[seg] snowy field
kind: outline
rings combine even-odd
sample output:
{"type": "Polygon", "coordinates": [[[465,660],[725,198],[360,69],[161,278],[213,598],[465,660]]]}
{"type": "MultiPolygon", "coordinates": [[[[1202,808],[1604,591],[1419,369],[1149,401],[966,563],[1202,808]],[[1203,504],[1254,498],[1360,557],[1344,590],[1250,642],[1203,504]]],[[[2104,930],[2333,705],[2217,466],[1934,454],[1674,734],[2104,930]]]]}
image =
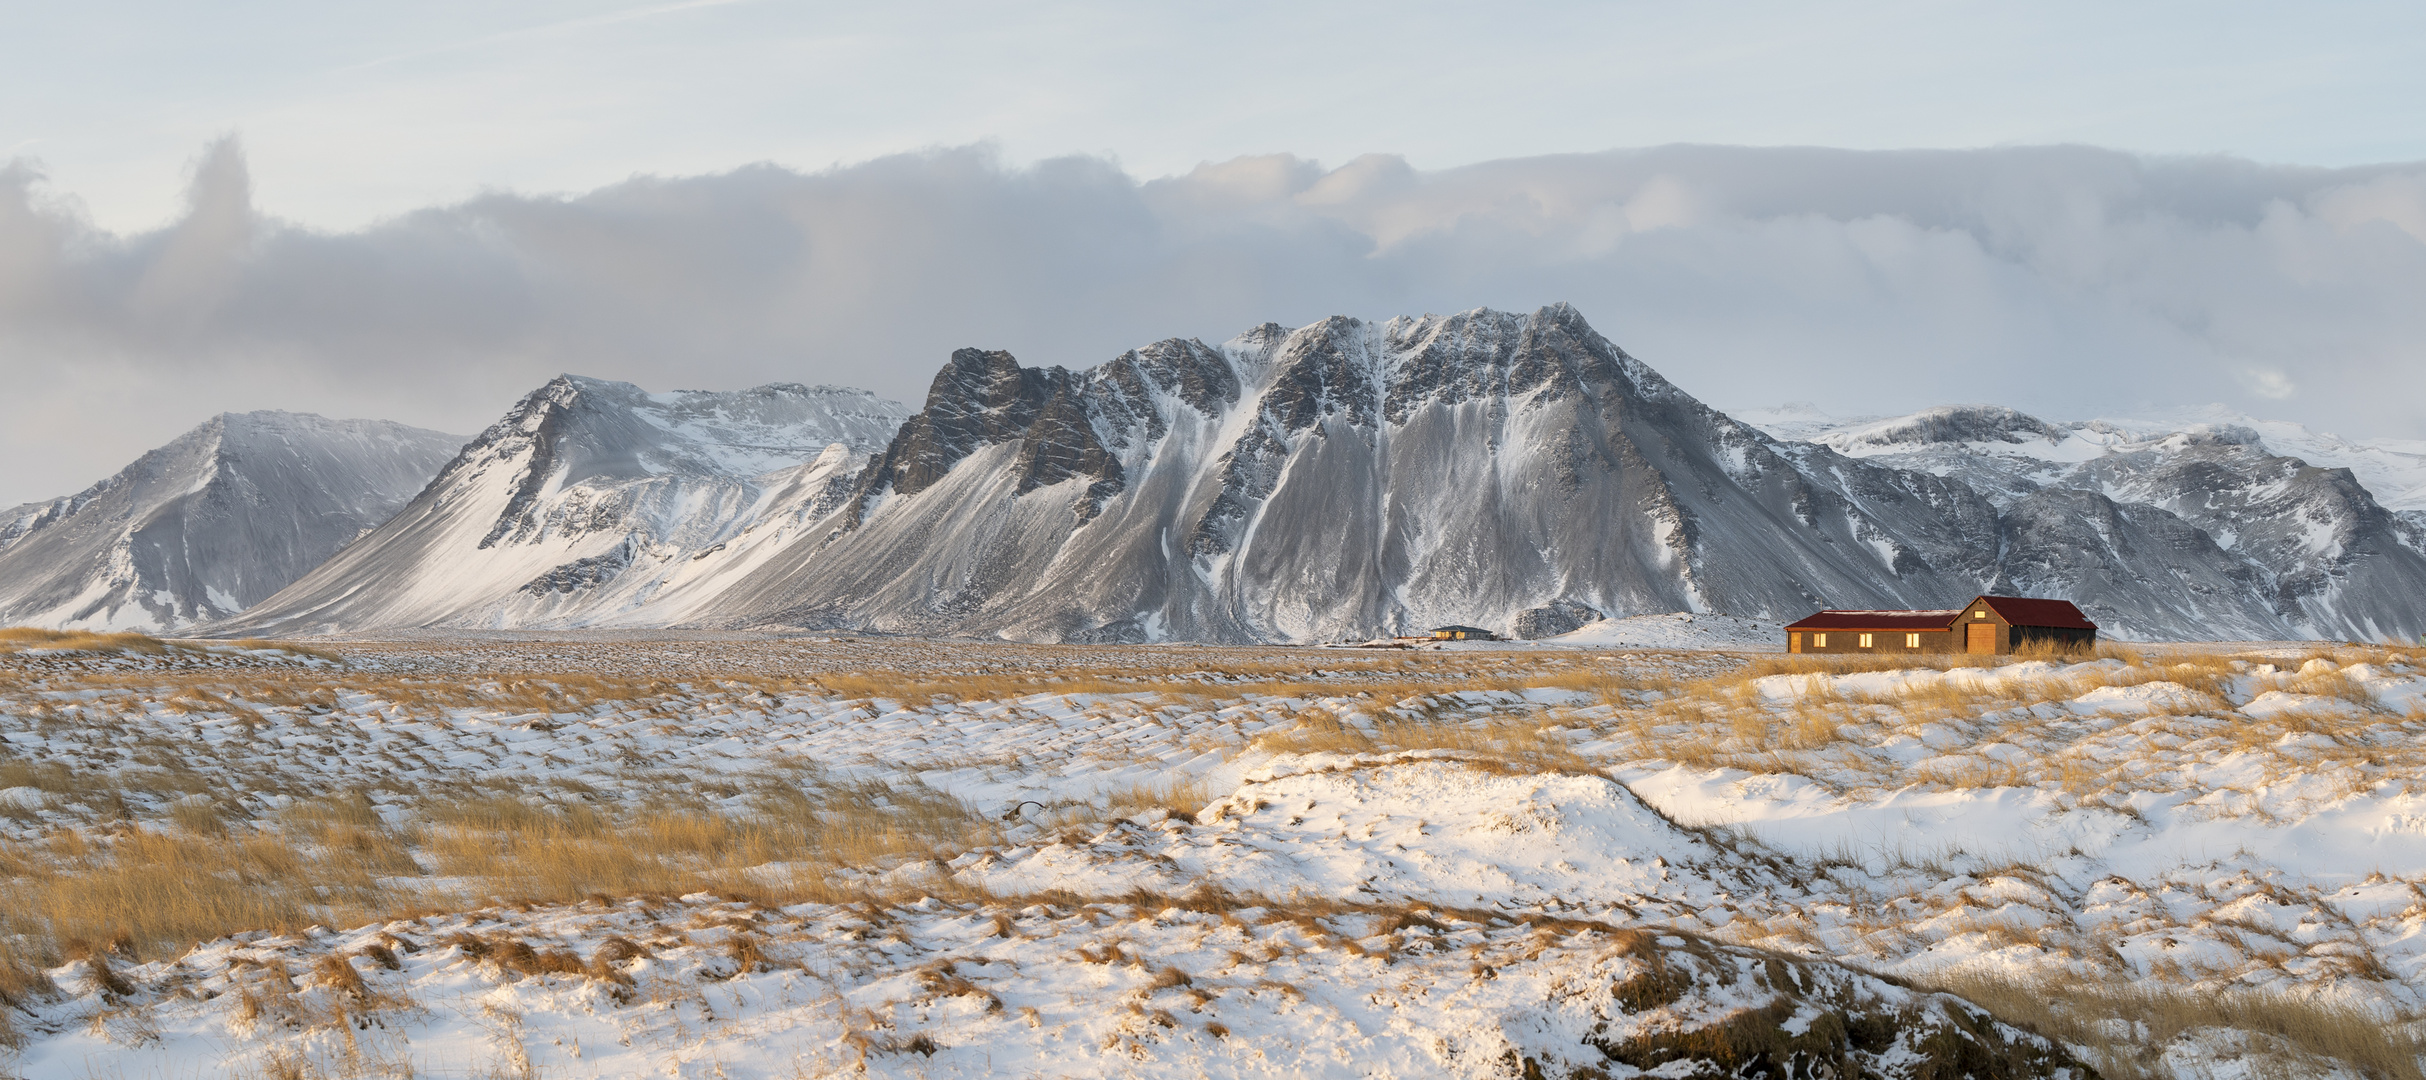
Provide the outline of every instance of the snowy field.
{"type": "Polygon", "coordinates": [[[1955,657],[1930,668],[1753,652],[1757,630],[1656,617],[1522,647],[1370,651],[594,634],[313,643],[161,643],[133,637],[0,638],[0,1076],[358,1076],[1947,1076],[2418,1077],[2426,976],[2426,652],[2306,646],[2210,646],[2066,660],[1955,657]],[[1746,651],[1673,648],[1692,633],[1743,641],[1746,651]]]}

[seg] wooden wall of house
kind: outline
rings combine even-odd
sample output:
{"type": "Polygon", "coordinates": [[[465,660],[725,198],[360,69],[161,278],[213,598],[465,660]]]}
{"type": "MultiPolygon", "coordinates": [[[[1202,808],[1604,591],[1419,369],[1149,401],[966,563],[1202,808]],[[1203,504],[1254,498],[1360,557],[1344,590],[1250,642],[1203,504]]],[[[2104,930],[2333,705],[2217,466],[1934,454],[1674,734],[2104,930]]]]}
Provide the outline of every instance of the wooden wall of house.
{"type": "Polygon", "coordinates": [[[1955,650],[1953,635],[1943,631],[1918,631],[1919,648],[1910,648],[1905,644],[1908,631],[1872,631],[1873,646],[1865,648],[1859,644],[1862,632],[1841,630],[1815,631],[1789,631],[1789,651],[1814,654],[1907,655],[1940,654],[1955,650]],[[1826,644],[1820,644],[1816,639],[1821,633],[1826,636],[1826,644]],[[1799,648],[1791,635],[1800,635],[1799,648]]]}
{"type": "Polygon", "coordinates": [[[1873,646],[1860,646],[1860,631],[1789,631],[1788,649],[1789,653],[1870,655],[1966,653],[1970,625],[1990,627],[1995,654],[2008,654],[2040,642],[2064,649],[2092,649],[2097,641],[2095,630],[2046,627],[2014,626],[1990,609],[1966,609],[1963,618],[1948,630],[1919,632],[1920,646],[1913,649],[1905,645],[1907,631],[1872,631],[1873,646]],[[1985,619],[1973,617],[1973,610],[1987,610],[1985,619]],[[1827,643],[1821,644],[1816,638],[1824,633],[1827,643]]]}
{"type": "Polygon", "coordinates": [[[2096,634],[2095,630],[2036,626],[2018,626],[2009,622],[1988,603],[1975,603],[1963,612],[1952,632],[1952,651],[1965,652],[1966,625],[1986,625],[1994,627],[1994,654],[2011,654],[2032,643],[2042,642],[2063,649],[2085,649],[2094,647],[2096,634]]]}
{"type": "Polygon", "coordinates": [[[1982,602],[1976,602],[1962,611],[1950,633],[1951,651],[1958,653],[1970,653],[1969,639],[1973,626],[1989,626],[1992,645],[1988,652],[1995,654],[2006,654],[2012,651],[2011,625],[1991,606],[1982,602]]]}

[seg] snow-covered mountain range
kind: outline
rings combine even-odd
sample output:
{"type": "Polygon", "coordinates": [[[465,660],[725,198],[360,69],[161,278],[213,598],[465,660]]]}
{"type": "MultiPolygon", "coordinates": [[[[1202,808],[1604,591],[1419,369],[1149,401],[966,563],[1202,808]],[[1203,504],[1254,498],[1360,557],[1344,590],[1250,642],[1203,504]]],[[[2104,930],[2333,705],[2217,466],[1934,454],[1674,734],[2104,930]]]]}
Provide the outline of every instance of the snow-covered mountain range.
{"type": "Polygon", "coordinates": [[[2311,431],[2300,424],[2255,418],[2220,405],[2194,406],[2087,420],[2046,420],[1991,405],[1948,405],[1896,417],[1835,417],[1805,403],[1741,411],[1733,415],[1785,441],[1821,441],[1855,457],[1908,453],[1926,446],[2010,458],[2029,458],[2052,464],[2079,463],[2112,451],[2157,447],[2175,436],[2205,437],[2251,445],[2322,468],[2347,468],[2381,505],[2398,513],[2426,512],[2426,440],[2379,438],[2359,440],[2311,431]]]}
{"type": "Polygon", "coordinates": [[[0,511],[0,625],[30,624],[57,628],[169,630],[235,614],[295,580],[403,506],[464,442],[463,438],[382,421],[338,420],[283,411],[218,415],[79,494],[0,511]]]}
{"type": "Polygon", "coordinates": [[[1823,606],[1944,606],[1984,590],[2072,596],[2119,637],[2411,637],[2426,625],[2400,598],[2426,595],[2419,531],[2344,470],[2317,468],[2215,424],[2162,433],[2054,424],[2005,410],[1961,407],[1780,437],[1703,406],[1559,305],[1537,311],[1258,327],[1222,344],[1166,339],[1085,371],[1025,367],[1007,353],[963,350],[949,359],[917,413],[859,394],[851,407],[791,412],[840,393],[769,387],[739,395],[650,396],[625,385],[561,378],[482,436],[395,521],[226,628],[249,631],[385,627],[784,626],[1063,641],[1341,639],[1461,622],[1539,637],[1609,617],[1682,610],[1789,619],[1823,606]],[[762,400],[753,434],[693,431],[700,418],[737,416],[734,399],[762,400]],[[729,462],[697,446],[788,447],[729,462]]]}
{"type": "Polygon", "coordinates": [[[1023,369],[1005,355],[962,352],[938,378],[925,411],[863,476],[820,544],[797,546],[735,586],[718,605],[736,620],[1052,639],[1324,640],[1464,621],[1533,637],[1603,616],[1684,610],[1791,619],[1821,606],[1941,606],[1984,590],[2074,597],[2121,637],[2411,637],[2426,625],[2406,598],[2426,595],[2418,536],[2345,471],[2314,468],[2235,435],[2202,429],[2093,447],[2018,413],[1957,411],[1787,443],[1705,407],[1595,332],[1563,304],[1525,315],[1485,311],[1376,324],[1336,318],[1292,331],[1267,325],[1217,347],[1168,340],[1084,373],[1023,369]],[[1990,451],[2027,436],[2049,438],[2075,471],[2048,475],[2034,460],[1990,451]]]}
{"type": "MultiPolygon", "coordinates": [[[[398,453],[395,476],[438,474],[386,522],[311,571],[259,572],[216,541],[183,548],[253,590],[197,591],[174,619],[220,616],[213,633],[289,633],[415,627],[800,627],[1058,641],[1312,641],[1370,637],[1456,621],[1538,638],[1603,619],[1682,610],[1785,620],[1821,607],[1939,607],[1987,591],[2071,597],[2118,638],[2409,638],[2425,630],[2426,446],[2348,442],[2290,426],[2210,414],[2164,420],[2055,422],[1992,406],[1949,406],[1897,418],[1842,420],[1783,409],[1740,421],[1701,404],[1558,305],[1527,314],[1481,310],[1376,323],[1338,317],[1294,329],[1268,323],[1220,344],[1167,339],[1083,371],[1026,367],[1008,353],[963,350],[950,357],[918,411],[860,391],[781,384],[732,393],[650,393],[628,384],[564,376],[535,391],[443,467],[398,453]]],[[[70,584],[107,577],[102,547],[6,563],[34,523],[69,511],[31,507],[0,533],[0,596],[28,595],[34,567],[80,566],[70,584]]],[[[95,608],[77,584],[17,621],[95,608]]],[[[304,516],[326,492],[291,492],[259,521],[304,516]]],[[[400,492],[329,470],[331,490],[400,492]]],[[[366,505],[328,552],[377,518],[366,505]]]]}

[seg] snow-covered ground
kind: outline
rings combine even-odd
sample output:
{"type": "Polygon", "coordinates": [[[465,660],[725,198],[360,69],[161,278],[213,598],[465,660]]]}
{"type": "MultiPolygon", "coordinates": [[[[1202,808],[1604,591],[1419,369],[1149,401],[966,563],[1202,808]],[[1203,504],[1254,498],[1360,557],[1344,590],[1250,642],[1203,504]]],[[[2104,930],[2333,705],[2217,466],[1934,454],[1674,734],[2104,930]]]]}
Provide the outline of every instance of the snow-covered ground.
{"type": "Polygon", "coordinates": [[[1694,938],[1478,912],[1260,903],[1215,910],[1131,898],[1091,904],[954,902],[928,897],[898,904],[764,906],[701,894],[679,898],[478,911],[328,931],[214,941],[170,963],[108,971],[121,993],[86,963],[53,974],[82,995],[76,1026],[37,1043],[15,1066],[28,1076],[78,1075],[104,1061],[111,1075],[188,1075],[207,1067],[264,1075],[733,1076],[1509,1076],[1615,1064],[1629,1072],[1695,1056],[1676,1031],[1736,1030],[1812,1061],[1849,1059],[1877,1070],[1955,1056],[1943,1044],[2038,1066],[2023,1075],[2084,1076],[2052,1042],[1989,1020],[1964,1004],[1847,970],[1694,938]],[[1851,1010],[1897,1016],[1897,1024],[1840,1058],[1824,1025],[1851,1010]]]}
{"type": "Polygon", "coordinates": [[[1332,648],[1403,648],[1463,651],[1495,651],[1536,649],[1569,649],[1602,650],[1620,649],[1749,652],[1782,652],[1784,637],[1781,622],[1736,616],[1687,612],[1676,612],[1596,620],[1565,634],[1535,640],[1441,641],[1411,638],[1328,645],[1332,648]]]}
{"type": "Polygon", "coordinates": [[[1783,651],[1783,623],[1726,615],[1680,612],[1601,620],[1545,641],[1551,644],[1592,648],[1630,648],[1747,651],[1783,651]]]}
{"type": "Polygon", "coordinates": [[[2155,1043],[2107,1075],[2360,1074],[2278,1030],[2083,1020],[2069,1051],[1893,979],[2126,987],[2348,1012],[2397,1043],[2426,1006],[2426,661],[2399,651],[2248,655],[2185,651],[2075,663],[1859,671],[1799,658],[1541,648],[1391,653],[597,637],[342,644],[351,666],[161,668],[94,654],[0,658],[0,853],[7,951],[44,969],[16,997],[13,1075],[526,1075],[567,1076],[1073,1075],[1674,1075],[1765,1066],[1914,1076],[1961,1044],[2017,1075],[2063,1075],[2103,1029],[2155,1043]],[[106,852],[225,827],[229,846],[284,837],[299,881],[355,846],[397,846],[375,880],[326,878],[325,910],[186,945],[71,946],[48,899],[106,852]],[[510,843],[504,812],[455,804],[504,798],[571,822],[629,820],[626,843],[658,844],[639,808],[676,807],[692,821],[771,822],[786,796],[831,822],[848,812],[949,817],[953,844],[786,845],[781,835],[697,851],[693,892],[632,895],[508,876],[463,847],[510,843]],[[363,807],[353,832],[300,830],[339,795],[363,807]]]}

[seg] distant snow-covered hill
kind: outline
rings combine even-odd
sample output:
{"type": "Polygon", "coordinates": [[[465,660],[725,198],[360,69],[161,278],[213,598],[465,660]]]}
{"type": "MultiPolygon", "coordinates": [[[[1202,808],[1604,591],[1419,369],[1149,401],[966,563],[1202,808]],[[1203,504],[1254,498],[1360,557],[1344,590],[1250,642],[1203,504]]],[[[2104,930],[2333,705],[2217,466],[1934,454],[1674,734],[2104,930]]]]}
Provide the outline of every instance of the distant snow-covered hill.
{"type": "Polygon", "coordinates": [[[632,622],[659,624],[692,619],[751,554],[789,535],[783,522],[815,508],[830,479],[853,477],[867,455],[883,446],[910,411],[904,406],[856,389],[777,384],[742,391],[651,393],[633,385],[566,375],[538,388],[471,443],[392,520],[266,602],[213,629],[226,634],[273,626],[300,631],[389,627],[552,627],[632,622]]]}
{"type": "Polygon", "coordinates": [[[464,441],[461,437],[373,420],[333,420],[309,414],[254,412],[222,414],[138,459],[116,475],[78,494],[0,511],[0,625],[167,631],[235,613],[277,591],[392,514],[422,488],[464,441]]]}
{"type": "Polygon", "coordinates": [[[2375,638],[2417,634],[2419,599],[2426,595],[2426,512],[2412,508],[2426,489],[2426,445],[2392,440],[2357,442],[2209,408],[2154,418],[2056,422],[1993,405],[1941,406],[1901,417],[1826,424],[1781,411],[1779,426],[1846,456],[1959,480],[1996,502],[2014,530],[2047,534],[2051,542],[2032,545],[2057,559],[2012,568],[2023,588],[2129,607],[2135,594],[2156,637],[2188,634],[2165,623],[2220,626],[2240,636],[2375,638]],[[2143,543],[2127,545],[2133,517],[2143,522],[2143,543]],[[2153,617],[2170,600],[2174,619],[2153,617]]]}

